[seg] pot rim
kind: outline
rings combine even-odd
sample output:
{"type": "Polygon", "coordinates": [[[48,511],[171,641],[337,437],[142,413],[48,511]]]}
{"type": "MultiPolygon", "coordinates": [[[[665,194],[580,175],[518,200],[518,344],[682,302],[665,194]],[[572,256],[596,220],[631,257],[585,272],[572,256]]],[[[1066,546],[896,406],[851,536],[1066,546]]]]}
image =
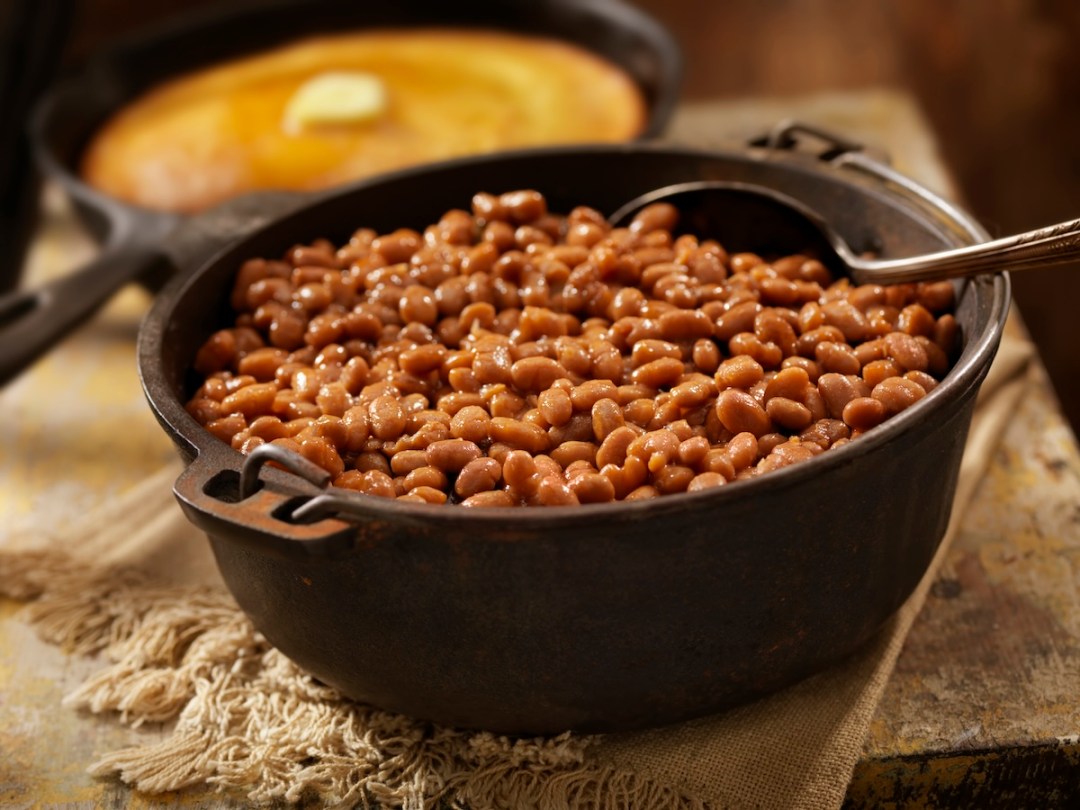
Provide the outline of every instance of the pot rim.
{"type": "MultiPolygon", "coordinates": [[[[755,494],[792,489],[807,479],[848,464],[905,436],[949,401],[982,384],[1000,341],[1010,303],[1010,284],[1007,271],[966,280],[965,294],[990,297],[986,327],[965,344],[960,358],[937,387],[918,402],[852,442],[804,461],[754,478],[696,492],[673,493],[645,500],[559,506],[458,509],[446,504],[423,504],[369,496],[332,487],[328,491],[362,502],[365,517],[505,527],[521,522],[546,528],[639,520],[645,517],[710,504],[718,508],[743,500],[752,506],[755,494]]],[[[591,144],[521,149],[425,164],[371,177],[318,195],[300,208],[274,220],[228,246],[193,271],[174,277],[158,296],[139,329],[138,364],[143,389],[152,409],[176,440],[182,440],[195,455],[211,451],[240,469],[246,456],[211,435],[188,414],[166,380],[159,360],[167,327],[173,311],[194,281],[252,241],[315,206],[330,204],[369,188],[434,171],[502,161],[561,155],[612,153],[665,153],[709,157],[729,157],[774,162],[784,160],[799,164],[807,160],[805,155],[765,149],[709,149],[653,143],[591,144]],[[163,402],[159,392],[168,391],[163,402]]],[[[920,198],[961,240],[970,243],[988,240],[988,234],[969,214],[915,183],[920,198]]],[[[839,173],[843,168],[813,159],[817,171],[839,173]]],[[[880,185],[877,192],[902,199],[901,195],[880,185]]]]}

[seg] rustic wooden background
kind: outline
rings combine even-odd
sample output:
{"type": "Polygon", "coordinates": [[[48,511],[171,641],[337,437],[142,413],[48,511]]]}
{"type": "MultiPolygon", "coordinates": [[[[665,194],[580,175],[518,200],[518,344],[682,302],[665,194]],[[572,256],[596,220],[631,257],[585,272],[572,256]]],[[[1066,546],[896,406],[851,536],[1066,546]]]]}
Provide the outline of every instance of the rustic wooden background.
{"type": "MultiPolygon", "coordinates": [[[[789,95],[884,86],[909,90],[918,99],[935,129],[966,206],[997,236],[1080,216],[1080,47],[1080,2],[1068,0],[630,0],[665,22],[684,46],[687,64],[684,96],[689,99],[759,95],[789,95]]],[[[1074,428],[1080,426],[1080,369],[1075,349],[1080,343],[1073,314],[1080,300],[1079,265],[1014,277],[1015,296],[1074,428]]],[[[111,37],[182,10],[224,2],[212,0],[56,0],[74,4],[78,15],[63,59],[75,60],[111,37]]],[[[11,7],[0,2],[0,24],[11,7]]]]}

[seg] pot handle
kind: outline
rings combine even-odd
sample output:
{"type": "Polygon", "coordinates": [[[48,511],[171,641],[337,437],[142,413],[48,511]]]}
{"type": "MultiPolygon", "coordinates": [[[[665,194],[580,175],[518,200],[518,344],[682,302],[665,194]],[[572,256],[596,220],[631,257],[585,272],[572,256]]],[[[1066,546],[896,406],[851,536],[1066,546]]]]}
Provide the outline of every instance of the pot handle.
{"type": "Polygon", "coordinates": [[[232,465],[231,451],[223,443],[219,451],[217,447],[204,449],[180,475],[174,485],[174,493],[187,518],[210,536],[242,544],[263,553],[292,558],[335,555],[352,548],[358,526],[332,517],[305,518],[296,513],[326,486],[330,477],[320,468],[298,455],[276,445],[265,444],[247,455],[240,471],[232,465]],[[271,461],[286,467],[286,471],[265,467],[271,461]]]}
{"type": "Polygon", "coordinates": [[[859,171],[884,185],[890,186],[913,201],[947,227],[962,236],[965,243],[986,241],[989,237],[985,232],[972,230],[964,224],[964,218],[956,207],[892,167],[888,154],[815,125],[789,119],[781,121],[764,134],[750,140],[748,145],[773,150],[798,150],[810,139],[821,147],[816,153],[817,157],[833,166],[859,171]]]}

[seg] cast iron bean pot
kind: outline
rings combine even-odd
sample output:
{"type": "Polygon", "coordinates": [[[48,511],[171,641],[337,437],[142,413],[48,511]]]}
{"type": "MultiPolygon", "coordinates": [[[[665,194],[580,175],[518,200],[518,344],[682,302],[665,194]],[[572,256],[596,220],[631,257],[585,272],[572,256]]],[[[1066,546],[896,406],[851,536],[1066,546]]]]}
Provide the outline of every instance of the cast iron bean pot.
{"type": "MultiPolygon", "coordinates": [[[[998,345],[1009,302],[1007,275],[983,276],[960,284],[957,316],[963,331],[963,352],[944,382],[917,404],[848,445],[750,481],[645,501],[574,506],[476,510],[392,501],[323,487],[303,475],[253,463],[205,431],[182,407],[197,385],[190,371],[195,351],[211,332],[231,322],[226,303],[235,271],[246,258],[280,255],[292,245],[324,237],[343,241],[355,228],[421,228],[449,209],[467,207],[475,192],[539,189],[556,212],[587,204],[607,214],[638,193],[673,182],[715,178],[757,183],[785,192],[824,214],[855,249],[899,256],[982,240],[986,236],[970,218],[877,162],[841,146],[821,156],[783,147],[787,133],[766,146],[706,151],[643,144],[537,150],[467,159],[394,173],[328,194],[240,239],[193,273],[177,278],[162,292],[140,331],[139,364],[149,404],[188,465],[174,487],[186,516],[207,534],[221,572],[238,603],[268,640],[313,675],[355,700],[445,724],[511,733],[618,730],[658,725],[721,710],[789,685],[848,656],[880,629],[922,578],[945,531],[976,394],[998,345]]],[[[763,235],[777,253],[804,248],[781,231],[763,235]]]]}

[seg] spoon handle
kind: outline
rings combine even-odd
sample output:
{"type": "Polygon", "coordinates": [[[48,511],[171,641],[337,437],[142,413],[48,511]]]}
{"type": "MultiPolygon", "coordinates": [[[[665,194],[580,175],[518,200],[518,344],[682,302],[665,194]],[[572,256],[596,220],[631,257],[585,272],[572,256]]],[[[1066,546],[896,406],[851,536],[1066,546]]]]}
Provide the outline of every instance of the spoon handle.
{"type": "Polygon", "coordinates": [[[1080,218],[979,244],[905,259],[887,260],[857,260],[851,263],[861,283],[906,283],[1005,271],[1015,271],[1033,269],[1080,259],[1080,218]]]}

